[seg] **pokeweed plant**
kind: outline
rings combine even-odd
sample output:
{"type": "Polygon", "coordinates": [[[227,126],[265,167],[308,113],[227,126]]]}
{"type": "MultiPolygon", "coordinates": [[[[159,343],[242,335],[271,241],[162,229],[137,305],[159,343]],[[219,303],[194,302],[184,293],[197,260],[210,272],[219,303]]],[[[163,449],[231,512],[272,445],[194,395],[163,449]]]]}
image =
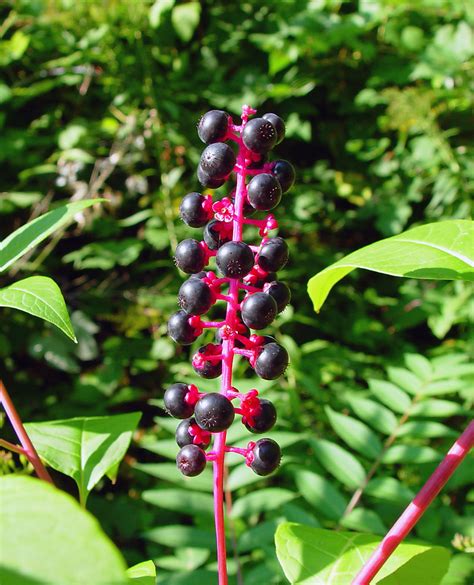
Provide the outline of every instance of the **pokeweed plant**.
{"type": "Polygon", "coordinates": [[[209,111],[199,121],[198,132],[201,140],[208,145],[202,153],[197,172],[198,179],[204,188],[220,188],[234,171],[237,184],[226,197],[214,202],[212,196],[193,192],[183,198],[180,208],[182,220],[191,227],[204,227],[204,240],[187,239],[178,244],[175,254],[177,267],[191,275],[180,288],[178,298],[181,309],[169,318],[168,333],[174,341],[183,345],[192,344],[207,327],[216,329],[216,342],[201,346],[192,359],[192,365],[197,374],[206,379],[221,377],[220,392],[204,392],[193,384],[175,383],[166,390],[164,397],[165,406],[171,415],[183,420],[176,429],[176,441],[181,448],[176,459],[178,469],[186,476],[197,476],[204,470],[208,461],[213,463],[214,487],[214,507],[217,547],[219,584],[227,585],[227,573],[223,502],[225,454],[230,452],[242,455],[250,469],[263,477],[275,471],[280,462],[281,452],[277,443],[269,437],[251,441],[244,448],[226,446],[226,434],[237,413],[248,430],[253,433],[265,433],[273,427],[277,417],[274,405],[268,400],[260,398],[257,388],[243,393],[233,386],[233,364],[236,354],[247,360],[260,378],[271,381],[277,378],[288,368],[288,352],[270,336],[251,333],[266,328],[291,300],[288,286],[277,279],[276,274],[288,262],[288,248],[284,238],[269,234],[279,226],[272,212],[262,219],[251,218],[258,211],[269,212],[277,206],[282,196],[293,184],[295,177],[293,166],[286,160],[267,161],[269,151],[284,139],[285,125],[280,117],[272,113],[249,119],[257,110],[243,105],[240,125],[235,125],[230,115],[220,110],[209,111]],[[201,318],[219,300],[227,304],[225,319],[216,321],[205,321],[201,318]],[[258,245],[244,243],[245,226],[257,227],[260,238],[258,245]],[[204,270],[213,256],[220,274],[204,270]],[[229,145],[229,141],[236,142],[238,149],[237,156],[229,145]],[[206,452],[213,438],[212,450],[206,452]]]}

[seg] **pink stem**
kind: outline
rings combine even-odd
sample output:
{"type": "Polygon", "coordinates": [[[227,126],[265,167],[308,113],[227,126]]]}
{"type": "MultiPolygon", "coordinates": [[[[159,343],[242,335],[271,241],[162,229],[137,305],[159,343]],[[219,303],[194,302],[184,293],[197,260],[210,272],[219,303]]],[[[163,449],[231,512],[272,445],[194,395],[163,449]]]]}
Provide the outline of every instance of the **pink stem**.
{"type": "Polygon", "coordinates": [[[3,406],[7,416],[22,446],[24,453],[34,468],[38,477],[54,485],[51,477],[45,468],[38,455],[26,431],[2,380],[0,380],[0,402],[3,406]]]}
{"type": "MultiPolygon", "coordinates": [[[[227,573],[225,529],[224,522],[224,491],[223,487],[224,473],[224,465],[226,446],[226,431],[216,434],[214,446],[216,457],[213,464],[214,486],[214,508],[216,532],[217,550],[219,585],[227,585],[228,581],[227,573]]],[[[239,147],[236,169],[237,178],[234,204],[233,241],[241,241],[243,228],[243,209],[246,193],[245,176],[246,178],[245,149],[239,137],[238,141],[239,147]]],[[[232,371],[234,352],[234,338],[223,339],[222,350],[222,375],[220,392],[225,395],[232,387],[232,371]]],[[[238,279],[231,279],[228,294],[231,300],[227,306],[225,322],[231,326],[237,321],[237,309],[238,305],[239,283],[238,279]]],[[[244,114],[242,128],[247,120],[244,114]]]]}
{"type": "Polygon", "coordinates": [[[471,421],[467,428],[460,436],[431,476],[414,499],[399,518],[352,582],[352,585],[368,585],[396,548],[412,529],[462,461],[474,444],[474,421],[471,421]]]}

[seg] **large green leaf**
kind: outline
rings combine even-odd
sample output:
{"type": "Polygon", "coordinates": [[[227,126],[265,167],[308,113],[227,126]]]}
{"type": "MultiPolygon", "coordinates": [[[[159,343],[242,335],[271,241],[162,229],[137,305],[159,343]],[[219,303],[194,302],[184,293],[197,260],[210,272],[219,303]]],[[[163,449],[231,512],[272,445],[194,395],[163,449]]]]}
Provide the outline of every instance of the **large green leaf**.
{"type": "Polygon", "coordinates": [[[76,338],[72,326],[64,299],[58,286],[52,279],[42,276],[34,276],[19,281],[0,290],[0,307],[7,307],[20,310],[49,322],[56,326],[72,340],[76,342],[76,338]]]}
{"type": "Polygon", "coordinates": [[[474,222],[467,220],[449,220],[416,227],[400,234],[371,244],[352,253],[326,268],[311,278],[308,284],[308,292],[313,302],[315,310],[319,311],[333,286],[346,275],[356,268],[362,268],[376,272],[401,277],[442,280],[474,280],[474,222]]]}
{"type": "Polygon", "coordinates": [[[73,220],[75,214],[88,207],[98,202],[104,201],[101,199],[94,199],[75,202],[57,208],[47,213],[24,225],[8,236],[7,238],[0,242],[0,272],[4,271],[16,260],[49,236],[49,235],[62,226],[73,220]]]}
{"type": "Polygon", "coordinates": [[[119,551],[104,533],[93,516],[80,508],[72,497],[47,483],[30,477],[9,475],[0,479],[1,524],[0,571],[0,582],[4,585],[121,585],[128,582],[125,563],[119,551]]]}
{"type": "Polygon", "coordinates": [[[315,455],[325,469],[345,485],[351,489],[355,489],[361,486],[365,478],[365,470],[356,458],[350,453],[335,443],[321,439],[310,439],[310,442],[314,449],[315,455]]]}
{"type": "Polygon", "coordinates": [[[149,561],[145,561],[133,566],[127,570],[127,574],[129,578],[134,582],[130,585],[155,585],[156,581],[156,569],[155,564],[150,559],[149,561]]]}
{"type": "Polygon", "coordinates": [[[25,425],[30,437],[40,456],[51,467],[73,478],[77,483],[81,502],[85,505],[89,493],[105,474],[114,479],[118,464],[126,453],[134,431],[142,413],[130,413],[112,416],[77,418],[39,423],[30,423],[25,425]]]}
{"type": "MultiPolygon", "coordinates": [[[[290,523],[283,523],[278,527],[275,535],[277,556],[286,576],[291,583],[297,585],[349,585],[361,567],[368,559],[380,541],[376,535],[345,532],[337,532],[290,523]]],[[[441,547],[432,547],[416,544],[401,544],[394,552],[371,583],[385,585],[420,585],[420,583],[439,584],[449,565],[449,552],[441,547]]]]}

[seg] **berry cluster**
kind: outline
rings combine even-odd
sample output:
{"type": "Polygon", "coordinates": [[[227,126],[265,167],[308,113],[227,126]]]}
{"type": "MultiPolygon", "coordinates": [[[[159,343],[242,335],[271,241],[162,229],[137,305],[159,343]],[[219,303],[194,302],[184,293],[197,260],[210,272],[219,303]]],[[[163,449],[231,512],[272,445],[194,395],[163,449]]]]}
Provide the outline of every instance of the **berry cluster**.
{"type": "Polygon", "coordinates": [[[182,420],[176,431],[176,441],[181,448],[177,457],[177,466],[184,475],[195,476],[203,471],[208,460],[222,467],[225,452],[234,452],[243,455],[248,466],[258,475],[269,475],[280,464],[281,452],[276,442],[269,438],[249,442],[246,448],[228,447],[225,443],[225,433],[237,414],[251,433],[266,433],[276,422],[276,409],[270,401],[259,398],[257,389],[243,394],[232,386],[232,368],[234,356],[239,355],[248,361],[260,378],[271,380],[278,378],[288,366],[288,353],[273,337],[252,333],[266,328],[291,300],[287,284],[278,280],[276,274],[288,262],[288,246],[281,237],[269,235],[278,225],[274,215],[267,214],[259,220],[251,217],[258,212],[268,212],[277,206],[282,196],[293,184],[295,175],[292,165],[284,160],[268,161],[268,152],[285,137],[284,121],[274,113],[249,119],[256,111],[244,105],[240,125],[234,125],[231,115],[217,109],[206,113],[199,122],[198,135],[207,145],[201,156],[196,176],[204,188],[213,189],[222,186],[234,171],[237,186],[225,197],[215,202],[211,195],[194,192],[185,195],[180,206],[181,217],[188,226],[203,229],[203,240],[185,239],[176,247],[175,260],[178,267],[190,276],[180,287],[178,298],[180,308],[169,320],[168,331],[174,342],[189,346],[208,328],[216,328],[215,342],[201,346],[192,358],[192,367],[202,377],[208,379],[222,377],[221,393],[201,392],[193,384],[175,383],[165,391],[164,399],[166,408],[171,415],[182,420]],[[227,302],[226,317],[221,321],[204,321],[201,316],[208,312],[217,301],[227,302]],[[246,225],[257,227],[261,240],[258,246],[243,242],[243,230],[246,225]],[[218,273],[204,270],[214,256],[218,273]],[[214,433],[215,437],[212,451],[206,453],[214,433]],[[236,155],[229,142],[237,143],[238,151],[236,155]]]}

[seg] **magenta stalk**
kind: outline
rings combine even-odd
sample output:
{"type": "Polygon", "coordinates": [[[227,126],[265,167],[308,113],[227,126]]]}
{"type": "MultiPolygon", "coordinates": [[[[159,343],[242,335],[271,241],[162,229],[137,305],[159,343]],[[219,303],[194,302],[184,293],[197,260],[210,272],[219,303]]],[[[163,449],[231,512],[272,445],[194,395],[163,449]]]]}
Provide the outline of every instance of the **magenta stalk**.
{"type": "Polygon", "coordinates": [[[418,521],[474,445],[474,420],[469,425],[456,441],[442,461],[414,499],[408,506],[384,538],[380,544],[352,582],[352,585],[368,585],[379,571],[397,547],[409,533],[418,521]]]}
{"type": "MultiPolygon", "coordinates": [[[[224,464],[226,448],[226,431],[217,435],[215,445],[216,458],[213,463],[214,485],[214,506],[217,550],[219,585],[227,585],[228,581],[227,572],[224,515],[224,488],[223,484],[224,474],[224,464]]],[[[234,211],[233,228],[233,241],[242,241],[243,221],[243,208],[246,192],[245,178],[246,174],[245,153],[243,145],[239,142],[239,151],[237,159],[237,178],[234,211]]],[[[222,356],[222,374],[220,392],[225,395],[232,387],[232,374],[234,351],[234,339],[231,337],[223,341],[222,356]]],[[[238,279],[231,279],[228,296],[233,300],[227,306],[225,323],[232,323],[236,322],[236,308],[238,304],[239,283],[238,279]]],[[[247,120],[243,116],[242,128],[247,120]]]]}
{"type": "Polygon", "coordinates": [[[3,406],[7,416],[21,444],[23,452],[33,466],[38,477],[54,485],[51,477],[45,468],[39,457],[37,452],[32,443],[25,429],[17,411],[8,393],[2,380],[0,380],[0,402],[3,406]]]}

